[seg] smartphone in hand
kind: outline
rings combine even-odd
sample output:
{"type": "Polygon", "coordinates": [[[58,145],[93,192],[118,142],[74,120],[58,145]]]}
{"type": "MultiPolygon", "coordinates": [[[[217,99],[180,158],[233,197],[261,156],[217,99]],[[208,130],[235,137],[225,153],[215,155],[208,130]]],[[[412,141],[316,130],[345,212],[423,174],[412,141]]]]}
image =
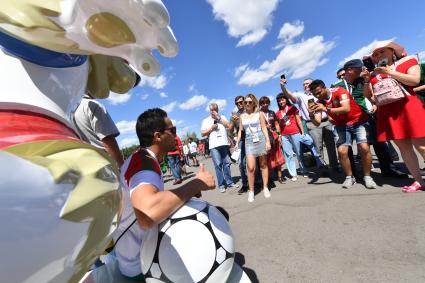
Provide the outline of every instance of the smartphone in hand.
{"type": "Polygon", "coordinates": [[[368,58],[363,59],[363,64],[369,72],[372,72],[375,68],[375,64],[373,62],[371,57],[366,57],[368,58]]]}

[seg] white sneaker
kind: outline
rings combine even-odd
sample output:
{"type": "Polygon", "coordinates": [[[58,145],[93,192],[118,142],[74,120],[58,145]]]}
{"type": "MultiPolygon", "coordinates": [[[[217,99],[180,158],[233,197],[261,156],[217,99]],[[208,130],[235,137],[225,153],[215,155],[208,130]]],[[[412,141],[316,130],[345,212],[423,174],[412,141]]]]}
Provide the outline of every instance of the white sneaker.
{"type": "Polygon", "coordinates": [[[239,188],[239,185],[237,184],[232,184],[228,186],[228,188],[237,189],[239,188]]]}
{"type": "Polygon", "coordinates": [[[252,191],[248,191],[248,202],[253,202],[254,200],[254,192],[252,191]]]}
{"type": "Polygon", "coordinates": [[[223,187],[222,187],[218,190],[220,190],[220,193],[225,193],[226,191],[227,190],[223,187]]]}
{"type": "Polygon", "coordinates": [[[364,176],[365,187],[368,189],[376,189],[377,187],[377,185],[374,181],[371,176],[364,176]]]}
{"type": "Polygon", "coordinates": [[[291,179],[291,181],[295,181],[293,182],[297,181],[297,177],[295,176],[294,175],[291,179]]]}
{"type": "Polygon", "coordinates": [[[271,196],[269,189],[265,187],[266,188],[263,188],[264,197],[266,198],[270,198],[271,196]]]}

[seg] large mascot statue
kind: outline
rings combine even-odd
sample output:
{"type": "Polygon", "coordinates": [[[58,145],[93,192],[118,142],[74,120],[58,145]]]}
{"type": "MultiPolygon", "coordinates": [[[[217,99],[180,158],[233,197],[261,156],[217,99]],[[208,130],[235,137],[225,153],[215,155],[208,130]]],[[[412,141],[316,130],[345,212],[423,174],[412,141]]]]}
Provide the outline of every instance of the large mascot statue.
{"type": "Polygon", "coordinates": [[[134,86],[136,76],[129,64],[145,75],[155,75],[159,73],[159,64],[150,51],[156,48],[162,56],[174,56],[177,52],[177,44],[169,25],[168,12],[160,0],[0,0],[0,215],[2,223],[0,230],[0,266],[1,282],[78,282],[109,243],[120,216],[121,196],[118,170],[112,159],[103,152],[80,141],[71,123],[71,115],[86,91],[96,98],[106,98],[110,92],[125,93],[134,86]]]}
{"type": "MultiPolygon", "coordinates": [[[[80,141],[73,126],[72,115],[85,92],[96,98],[107,98],[110,92],[125,93],[134,86],[136,79],[134,68],[142,74],[152,76],[159,73],[159,64],[152,54],[152,49],[157,49],[161,55],[168,57],[175,56],[178,50],[177,43],[169,26],[169,14],[160,0],[0,0],[0,252],[0,281],[9,283],[20,282],[126,282],[112,261],[88,273],[97,258],[104,252],[120,219],[122,201],[118,167],[106,153],[80,141]]],[[[192,200],[150,233],[141,249],[143,269],[147,282],[250,282],[243,270],[234,263],[233,237],[228,223],[216,208],[203,202],[192,200]]]]}

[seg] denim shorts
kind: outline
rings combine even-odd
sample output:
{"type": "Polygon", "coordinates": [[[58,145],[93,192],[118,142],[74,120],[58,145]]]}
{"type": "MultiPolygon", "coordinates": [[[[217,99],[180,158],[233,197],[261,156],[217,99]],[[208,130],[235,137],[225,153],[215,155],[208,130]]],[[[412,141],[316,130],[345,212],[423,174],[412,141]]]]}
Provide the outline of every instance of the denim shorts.
{"type": "Polygon", "coordinates": [[[336,125],[335,130],[337,134],[337,138],[336,145],[338,147],[342,145],[345,146],[352,146],[353,141],[355,140],[357,144],[368,143],[370,138],[370,129],[369,124],[366,120],[366,122],[350,125],[336,125]]]}
{"type": "Polygon", "coordinates": [[[246,134],[245,141],[245,151],[246,155],[252,155],[256,157],[262,156],[267,154],[266,147],[266,143],[264,135],[261,131],[258,134],[259,141],[255,142],[253,142],[253,138],[251,134],[246,134]]]}

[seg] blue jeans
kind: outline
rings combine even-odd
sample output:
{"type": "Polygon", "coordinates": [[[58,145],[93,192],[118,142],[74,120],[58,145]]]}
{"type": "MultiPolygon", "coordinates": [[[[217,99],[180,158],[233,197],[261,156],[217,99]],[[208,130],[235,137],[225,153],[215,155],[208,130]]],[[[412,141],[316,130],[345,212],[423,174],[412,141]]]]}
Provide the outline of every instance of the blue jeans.
{"type": "Polygon", "coordinates": [[[323,166],[320,156],[314,146],[312,138],[307,134],[303,136],[297,132],[297,134],[282,136],[282,143],[283,153],[286,161],[286,165],[291,176],[297,176],[296,168],[296,164],[294,156],[294,151],[297,156],[300,168],[301,174],[306,172],[301,151],[301,143],[305,144],[308,148],[312,152],[316,162],[316,166],[323,166]]]}
{"type": "Polygon", "coordinates": [[[239,164],[239,168],[241,176],[242,184],[243,187],[248,187],[248,183],[247,174],[246,169],[247,171],[246,160],[245,141],[246,140],[241,140],[239,143],[238,147],[241,151],[240,153],[239,164]]]}
{"type": "Polygon", "coordinates": [[[231,186],[233,183],[233,181],[231,177],[230,168],[230,160],[228,154],[228,146],[225,145],[210,149],[210,152],[215,168],[218,186],[220,188],[224,188],[227,184],[227,186],[231,186]]]}
{"type": "Polygon", "coordinates": [[[367,143],[370,141],[370,137],[369,122],[362,122],[364,123],[359,123],[351,125],[339,125],[335,126],[335,128],[338,138],[336,143],[337,147],[342,146],[347,146],[351,147],[354,139],[357,144],[363,143],[367,143]]]}
{"type": "Polygon", "coordinates": [[[181,179],[181,172],[179,155],[169,155],[167,156],[168,160],[168,163],[172,172],[173,176],[175,180],[181,179]]]}

